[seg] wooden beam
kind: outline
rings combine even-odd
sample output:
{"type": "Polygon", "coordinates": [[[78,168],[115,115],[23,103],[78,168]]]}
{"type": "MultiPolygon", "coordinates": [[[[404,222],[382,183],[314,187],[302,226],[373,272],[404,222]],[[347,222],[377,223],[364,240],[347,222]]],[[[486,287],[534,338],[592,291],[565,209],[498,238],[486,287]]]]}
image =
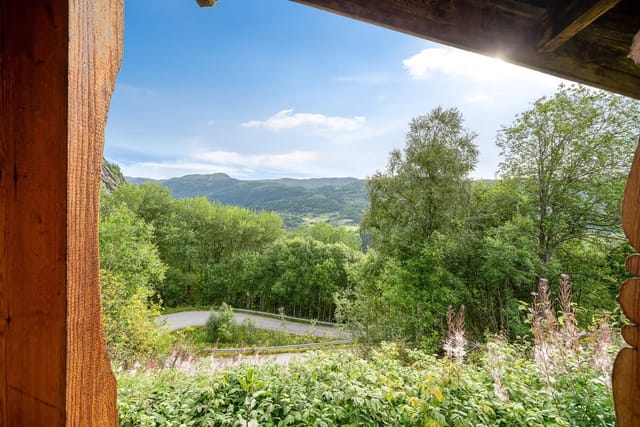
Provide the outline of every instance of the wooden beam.
{"type": "MultiPolygon", "coordinates": [[[[476,0],[458,0],[454,2],[443,0],[434,0],[427,2],[411,0],[392,0],[382,1],[360,0],[291,0],[307,5],[454,47],[490,56],[497,56],[505,61],[578,82],[640,99],[640,69],[632,67],[629,60],[617,50],[608,51],[607,46],[588,44],[580,39],[580,33],[554,52],[540,53],[537,46],[540,18],[533,18],[525,13],[510,13],[503,8],[493,7],[491,2],[480,2],[476,0]]],[[[621,39],[627,37],[630,44],[633,34],[621,34],[621,39]]]]}
{"type": "Polygon", "coordinates": [[[71,0],[69,4],[70,32],[68,80],[68,137],[66,143],[67,165],[66,169],[67,207],[66,215],[67,267],[66,300],[66,343],[67,359],[65,404],[67,426],[117,426],[116,387],[104,338],[99,273],[98,233],[100,182],[107,116],[123,54],[124,22],[124,0],[71,0]]]}
{"type": "MultiPolygon", "coordinates": [[[[640,425],[640,332],[639,328],[640,320],[640,278],[640,254],[633,254],[626,261],[626,268],[634,277],[625,281],[620,288],[619,301],[623,313],[634,324],[624,326],[622,330],[623,337],[630,347],[624,348],[620,351],[615,361],[612,376],[612,386],[614,398],[617,425],[621,427],[634,427],[640,425]]],[[[622,226],[630,244],[636,251],[640,251],[640,142],[639,142],[625,188],[622,206],[622,226]]]]}
{"type": "Polygon", "coordinates": [[[117,426],[115,381],[111,371],[101,324],[97,234],[99,181],[104,127],[110,97],[121,58],[123,0],[1,0],[0,5],[0,256],[0,426],[117,426]]]}
{"type": "Polygon", "coordinates": [[[201,7],[213,7],[216,3],[217,0],[197,0],[198,5],[201,7]]]}
{"type": "Polygon", "coordinates": [[[562,45],[605,13],[618,4],[621,0],[578,0],[566,1],[554,0],[550,4],[547,14],[547,18],[543,26],[542,35],[538,43],[538,50],[541,52],[552,52],[562,45]]]}

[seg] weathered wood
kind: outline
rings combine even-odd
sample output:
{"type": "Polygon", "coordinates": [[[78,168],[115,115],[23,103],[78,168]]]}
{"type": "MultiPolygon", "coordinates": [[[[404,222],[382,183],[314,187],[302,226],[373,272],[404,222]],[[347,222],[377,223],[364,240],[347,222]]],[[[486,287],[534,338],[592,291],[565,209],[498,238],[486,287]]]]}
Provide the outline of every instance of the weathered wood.
{"type": "Polygon", "coordinates": [[[538,50],[541,52],[552,52],[573,37],[579,32],[588,26],[598,18],[618,4],[620,0],[579,0],[565,1],[553,0],[550,3],[545,22],[543,28],[541,37],[538,43],[538,50]]]}
{"type": "Polygon", "coordinates": [[[633,247],[639,250],[640,246],[640,143],[637,147],[623,195],[622,208],[622,228],[630,243],[633,247]]]}
{"type": "MultiPolygon", "coordinates": [[[[631,66],[626,54],[617,49],[611,49],[605,44],[597,44],[597,36],[589,40],[581,40],[579,33],[553,52],[538,52],[540,20],[544,18],[531,16],[535,8],[526,2],[526,13],[524,8],[497,7],[493,2],[481,2],[477,0],[459,0],[454,2],[443,0],[428,1],[402,0],[374,1],[364,0],[291,0],[301,3],[454,47],[491,56],[498,56],[505,61],[635,98],[640,98],[640,69],[631,66]]],[[[630,46],[634,32],[628,32],[627,26],[622,26],[617,38],[620,44],[630,46]]],[[[634,15],[632,20],[640,27],[638,16],[634,15]]],[[[621,0],[619,6],[628,7],[626,0],[621,0]]],[[[610,12],[615,15],[618,6],[610,12]]]]}
{"type": "Polygon", "coordinates": [[[67,159],[67,315],[66,319],[67,337],[66,408],[67,426],[117,425],[115,380],[111,371],[102,326],[102,314],[99,279],[98,228],[100,179],[102,167],[104,134],[110,102],[122,58],[124,0],[73,0],[68,2],[70,7],[69,85],[67,159]]]}
{"type": "Polygon", "coordinates": [[[639,17],[633,15],[621,14],[616,8],[615,12],[610,12],[593,23],[579,33],[576,37],[580,39],[583,43],[595,46],[600,46],[611,50],[616,51],[630,63],[633,63],[626,58],[629,51],[633,36],[640,26],[640,21],[639,17]]]}
{"type": "Polygon", "coordinates": [[[546,8],[538,6],[527,1],[513,0],[468,0],[469,3],[473,3],[477,7],[487,7],[503,11],[511,15],[537,19],[536,20],[545,15],[546,8]]]}
{"type": "Polygon", "coordinates": [[[115,402],[115,382],[111,372],[101,327],[97,247],[97,203],[103,133],[109,99],[120,60],[122,25],[122,0],[1,0],[0,5],[1,80],[0,93],[0,275],[0,426],[7,426],[96,426],[117,425],[115,402]]]}
{"type": "MultiPolygon", "coordinates": [[[[618,299],[623,312],[634,325],[625,326],[622,331],[623,338],[632,347],[621,350],[616,359],[613,370],[612,379],[617,425],[623,427],[640,426],[640,353],[638,349],[640,333],[637,325],[640,324],[640,278],[635,277],[625,281],[621,287],[618,299]]],[[[640,142],[639,142],[626,185],[623,198],[622,219],[623,229],[630,243],[636,250],[640,250],[640,142]]],[[[640,255],[636,254],[628,257],[625,264],[628,271],[635,275],[640,277],[640,255]]]]}

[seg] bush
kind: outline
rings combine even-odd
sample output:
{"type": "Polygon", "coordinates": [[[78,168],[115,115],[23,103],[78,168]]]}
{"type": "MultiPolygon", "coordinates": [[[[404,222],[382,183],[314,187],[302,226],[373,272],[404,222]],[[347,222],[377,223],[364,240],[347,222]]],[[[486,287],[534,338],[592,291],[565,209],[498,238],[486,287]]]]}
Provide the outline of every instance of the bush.
{"type": "Polygon", "coordinates": [[[579,375],[561,376],[550,387],[544,382],[531,356],[531,346],[525,343],[511,344],[498,340],[493,342],[491,351],[484,351],[471,362],[460,364],[418,351],[403,349],[393,344],[385,344],[373,350],[367,359],[359,357],[352,351],[342,351],[318,353],[285,367],[267,364],[262,366],[239,365],[219,372],[204,365],[199,373],[191,374],[170,370],[120,375],[118,399],[121,426],[169,426],[188,425],[243,426],[252,419],[260,426],[525,426],[543,425],[564,426],[615,426],[615,419],[610,390],[599,378],[599,372],[585,367],[579,375]],[[503,371],[497,371],[504,391],[496,390],[494,378],[497,363],[503,371]]]}
{"type": "Polygon", "coordinates": [[[232,338],[232,332],[231,330],[234,323],[234,313],[232,308],[225,303],[222,303],[217,311],[212,311],[205,325],[207,340],[212,343],[219,342],[229,342],[232,338]]]}
{"type": "MultiPolygon", "coordinates": [[[[289,426],[527,426],[615,426],[610,377],[614,333],[605,314],[588,332],[579,329],[571,299],[571,284],[568,276],[563,276],[559,288],[559,311],[553,308],[548,283],[542,280],[529,312],[534,340],[510,343],[502,336],[487,336],[487,343],[462,357],[442,358],[398,344],[384,344],[370,348],[364,357],[353,351],[339,351],[318,353],[284,367],[269,364],[260,366],[239,365],[220,371],[205,363],[190,374],[172,370],[121,374],[119,378],[120,421],[122,426],[144,425],[289,426]]],[[[462,326],[461,316],[450,313],[451,333],[454,338],[462,326]]]]}

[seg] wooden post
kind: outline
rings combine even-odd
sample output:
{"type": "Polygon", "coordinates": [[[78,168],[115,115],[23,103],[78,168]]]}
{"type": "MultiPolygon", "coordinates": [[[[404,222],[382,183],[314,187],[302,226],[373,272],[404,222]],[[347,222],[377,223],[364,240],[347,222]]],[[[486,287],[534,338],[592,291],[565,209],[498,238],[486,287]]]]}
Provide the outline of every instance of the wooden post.
{"type": "MultiPolygon", "coordinates": [[[[619,302],[622,310],[627,317],[634,325],[624,326],[622,330],[623,339],[632,347],[622,349],[619,353],[614,364],[612,380],[617,423],[618,427],[630,427],[640,425],[640,351],[637,347],[640,343],[640,336],[638,326],[640,322],[640,254],[635,254],[628,257],[626,261],[626,269],[636,277],[626,280],[622,285],[619,295],[619,302]]],[[[629,175],[625,189],[622,208],[622,222],[624,231],[630,243],[636,250],[640,252],[640,142],[639,142],[629,175]]]]}
{"type": "Polygon", "coordinates": [[[107,110],[121,58],[123,19],[123,0],[0,0],[0,214],[0,426],[117,426],[115,381],[110,366],[101,325],[97,237],[99,181],[107,110]]]}

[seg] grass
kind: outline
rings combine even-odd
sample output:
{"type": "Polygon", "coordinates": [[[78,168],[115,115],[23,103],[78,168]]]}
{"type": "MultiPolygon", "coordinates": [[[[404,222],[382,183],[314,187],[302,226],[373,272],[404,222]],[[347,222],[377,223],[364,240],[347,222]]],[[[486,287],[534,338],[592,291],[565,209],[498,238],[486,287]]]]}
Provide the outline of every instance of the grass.
{"type": "Polygon", "coordinates": [[[258,329],[249,324],[234,324],[230,326],[230,339],[220,340],[213,342],[207,336],[206,326],[187,328],[181,332],[182,339],[202,349],[208,349],[212,347],[225,348],[261,347],[282,346],[296,344],[303,344],[335,341],[335,338],[322,338],[310,336],[295,335],[279,331],[273,331],[258,329]]]}

